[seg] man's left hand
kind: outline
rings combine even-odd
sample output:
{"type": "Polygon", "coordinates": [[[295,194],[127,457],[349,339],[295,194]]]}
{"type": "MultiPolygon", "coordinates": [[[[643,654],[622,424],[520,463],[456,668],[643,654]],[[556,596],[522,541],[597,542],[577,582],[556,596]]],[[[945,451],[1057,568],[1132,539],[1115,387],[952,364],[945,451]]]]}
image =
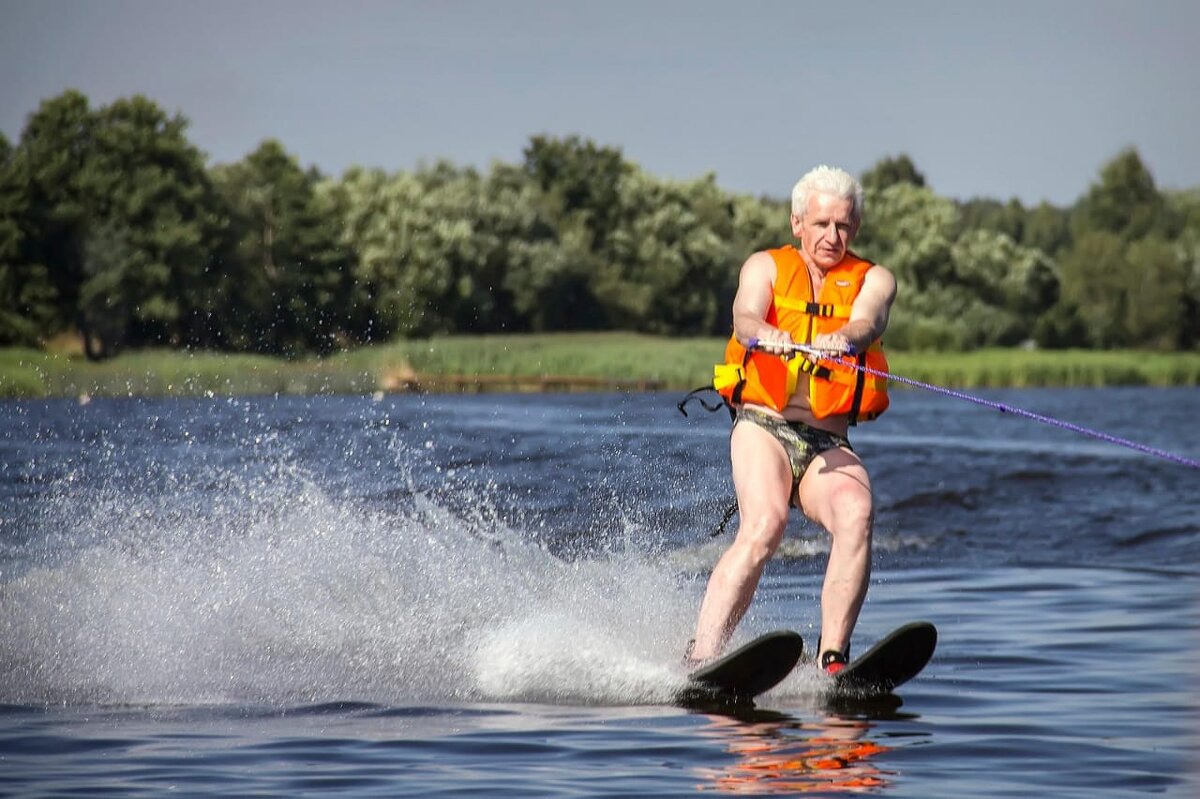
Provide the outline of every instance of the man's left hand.
{"type": "Polygon", "coordinates": [[[843,355],[852,352],[852,344],[846,336],[840,333],[831,333],[827,334],[818,334],[813,339],[812,348],[833,355],[843,355]]]}

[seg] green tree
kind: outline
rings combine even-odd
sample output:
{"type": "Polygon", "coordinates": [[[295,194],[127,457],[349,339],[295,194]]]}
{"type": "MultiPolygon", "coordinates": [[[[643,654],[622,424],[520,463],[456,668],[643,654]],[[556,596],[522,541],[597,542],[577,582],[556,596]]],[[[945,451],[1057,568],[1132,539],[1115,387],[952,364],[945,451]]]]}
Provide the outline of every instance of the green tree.
{"type": "Polygon", "coordinates": [[[33,345],[52,330],[56,314],[56,296],[45,265],[28,261],[26,249],[29,197],[18,170],[17,155],[6,137],[0,134],[0,345],[33,345]]]}
{"type": "Polygon", "coordinates": [[[1063,300],[1067,312],[1079,316],[1089,345],[1102,348],[1123,347],[1141,347],[1155,349],[1175,349],[1188,346],[1195,341],[1193,292],[1195,267],[1186,247],[1152,236],[1127,244],[1113,233],[1093,232],[1085,235],[1063,259],[1063,300]]]}
{"type": "Polygon", "coordinates": [[[761,250],[780,247],[794,242],[790,224],[790,199],[784,200],[743,195],[730,195],[728,201],[732,216],[732,228],[728,245],[729,258],[713,281],[712,290],[717,299],[718,312],[712,333],[718,335],[728,335],[732,328],[732,304],[737,288],[741,266],[751,253],[761,250]]]}
{"type": "Polygon", "coordinates": [[[873,167],[862,174],[860,181],[866,190],[881,191],[891,186],[902,183],[908,184],[918,188],[925,187],[926,181],[925,176],[918,170],[910,157],[906,153],[893,157],[886,157],[878,161],[873,167]]]}
{"type": "Polygon", "coordinates": [[[1188,346],[1197,339],[1193,257],[1189,248],[1189,214],[1187,205],[1159,192],[1148,169],[1134,149],[1127,149],[1101,168],[1099,179],[1075,206],[1070,217],[1074,243],[1060,251],[1063,305],[1056,314],[1060,319],[1075,315],[1089,345],[1099,347],[1138,346],[1159,348],[1188,346]]]}
{"type": "Polygon", "coordinates": [[[958,210],[952,202],[936,195],[929,189],[904,182],[893,184],[882,190],[867,192],[867,213],[853,248],[862,256],[888,266],[895,274],[899,283],[912,291],[920,291],[929,286],[945,283],[952,275],[950,252],[958,224],[958,210]]]}
{"type": "Polygon", "coordinates": [[[1076,238],[1089,231],[1113,232],[1127,242],[1153,234],[1169,239],[1176,237],[1180,230],[1180,222],[1156,187],[1153,177],[1134,148],[1129,148],[1101,167],[1098,183],[1093,184],[1074,209],[1072,223],[1076,238]]]}
{"type": "Polygon", "coordinates": [[[1188,191],[1172,192],[1166,196],[1173,211],[1181,221],[1181,232],[1175,243],[1186,275],[1184,294],[1182,302],[1184,308],[1180,328],[1179,348],[1184,349],[1200,349],[1200,187],[1188,191]]]}
{"type": "Polygon", "coordinates": [[[604,304],[612,324],[620,328],[662,334],[675,333],[692,334],[717,332],[723,289],[746,253],[734,253],[733,208],[728,196],[719,189],[712,174],[687,184],[658,181],[638,169],[623,180],[620,198],[620,223],[610,236],[603,269],[596,275],[596,294],[604,304]]]}
{"type": "Polygon", "coordinates": [[[529,203],[534,188],[520,175],[509,169],[495,169],[488,177],[468,169],[461,172],[456,180],[442,184],[427,184],[424,201],[425,224],[417,232],[418,249],[413,253],[429,252],[428,256],[413,259],[408,268],[409,279],[417,279],[424,270],[435,269],[442,277],[440,293],[434,292],[427,311],[439,331],[485,332],[515,327],[513,303],[507,278],[512,263],[514,242],[526,237],[536,220],[529,203]],[[453,220],[453,226],[443,225],[442,220],[453,220]]]}
{"type": "Polygon", "coordinates": [[[352,306],[365,317],[365,339],[370,340],[385,340],[408,328],[403,314],[398,310],[405,305],[396,295],[399,289],[407,229],[402,215],[419,203],[423,189],[417,179],[402,175],[390,180],[382,170],[365,170],[357,167],[349,170],[338,180],[329,179],[321,182],[315,189],[324,207],[328,208],[338,227],[338,244],[353,256],[352,306]]]}
{"type": "Polygon", "coordinates": [[[952,246],[950,254],[955,276],[950,284],[970,294],[977,302],[989,308],[989,312],[963,321],[969,326],[979,323],[970,337],[975,345],[1014,345],[1034,338],[1037,319],[1057,303],[1059,288],[1057,271],[1054,265],[1041,251],[1020,246],[1006,234],[986,229],[967,230],[952,246]]]}
{"type": "Polygon", "coordinates": [[[204,307],[201,276],[208,267],[208,246],[214,221],[212,196],[201,154],[185,140],[186,119],[168,116],[148,99],[136,95],[92,112],[83,94],[70,90],[43,103],[29,119],[6,169],[5,185],[19,196],[7,205],[20,208],[21,232],[14,261],[20,277],[23,315],[43,332],[72,325],[81,332],[89,357],[106,357],[127,343],[188,344],[192,332],[203,326],[211,309],[204,307]],[[52,297],[55,307],[51,318],[45,307],[52,297]]]}
{"type": "Polygon", "coordinates": [[[515,311],[522,327],[535,331],[592,330],[606,328],[607,318],[601,303],[594,293],[593,282],[601,266],[599,257],[592,249],[592,233],[581,216],[569,216],[554,229],[553,235],[515,242],[509,269],[505,279],[505,286],[511,294],[515,311]]]}
{"type": "MultiPolygon", "coordinates": [[[[782,200],[765,197],[756,198],[745,195],[733,195],[728,198],[733,216],[733,252],[740,255],[737,267],[752,253],[759,250],[783,246],[794,241],[790,223],[790,200],[782,200]]],[[[730,285],[736,286],[738,276],[735,272],[730,285]]]]}
{"type": "Polygon", "coordinates": [[[492,204],[492,212],[501,214],[491,228],[505,231],[503,288],[512,305],[511,328],[544,331],[580,329],[598,329],[604,326],[604,315],[591,283],[600,265],[600,258],[593,248],[594,236],[587,214],[566,212],[561,192],[545,192],[526,170],[497,165],[489,179],[492,194],[503,202],[492,204]]]}
{"type": "Polygon", "coordinates": [[[1123,322],[1127,337],[1125,345],[1156,349],[1171,350],[1186,346],[1196,335],[1195,329],[1187,330],[1186,326],[1192,311],[1189,305],[1189,295],[1192,264],[1188,263],[1185,251],[1176,245],[1156,237],[1146,237],[1128,245],[1126,257],[1130,267],[1124,291],[1128,295],[1123,322]]]}
{"type": "Polygon", "coordinates": [[[1128,278],[1131,268],[1125,252],[1125,244],[1116,233],[1093,231],[1084,234],[1061,259],[1062,291],[1060,306],[1056,312],[1062,321],[1077,316],[1087,337],[1086,344],[1093,347],[1112,348],[1125,344],[1128,340],[1125,324],[1128,302],[1128,278]]]}
{"type": "Polygon", "coordinates": [[[963,208],[925,188],[903,181],[868,192],[867,214],[855,249],[865,257],[887,265],[897,277],[898,295],[887,338],[892,345],[913,349],[967,349],[981,346],[1015,344],[1037,336],[1039,318],[1058,300],[1059,280],[1055,264],[1037,249],[1022,246],[1000,228],[1019,228],[1020,205],[976,202],[964,207],[975,216],[971,224],[963,224],[963,208]]]}
{"type": "Polygon", "coordinates": [[[234,348],[295,356],[309,351],[328,352],[365,333],[366,323],[355,315],[351,254],[340,244],[331,204],[318,196],[319,174],[304,170],[277,140],[266,140],[242,161],[213,170],[216,184],[231,214],[236,264],[220,287],[225,314],[224,340],[234,348]]]}
{"type": "Polygon", "coordinates": [[[1071,243],[1070,222],[1070,212],[1044,201],[1027,212],[1022,228],[1022,234],[1019,240],[1024,245],[1041,251],[1051,258],[1055,257],[1071,243]]]}
{"type": "Polygon", "coordinates": [[[537,189],[521,171],[498,166],[486,179],[473,170],[457,170],[444,162],[414,174],[400,173],[390,177],[379,171],[349,170],[341,181],[326,188],[342,226],[342,243],[357,254],[356,279],[360,292],[372,309],[379,333],[417,336],[440,332],[475,332],[524,328],[514,293],[536,291],[537,286],[512,274],[514,268],[552,269],[555,261],[545,244],[550,241],[551,230],[539,217],[534,199],[537,189]]]}
{"type": "Polygon", "coordinates": [[[622,179],[631,168],[625,161],[620,149],[599,146],[589,139],[572,136],[562,139],[535,135],[524,150],[524,169],[542,191],[558,199],[562,214],[580,214],[592,234],[594,248],[600,251],[606,244],[608,235],[616,224],[616,213],[622,179]]]}
{"type": "Polygon", "coordinates": [[[992,199],[976,198],[959,204],[960,231],[989,230],[1004,234],[1015,241],[1022,241],[1027,213],[1016,197],[1005,203],[992,199]]]}
{"type": "Polygon", "coordinates": [[[78,297],[83,278],[83,240],[88,218],[88,204],[79,185],[79,178],[92,147],[94,119],[86,97],[78,91],[70,90],[44,101],[28,118],[4,171],[7,215],[10,227],[20,231],[9,243],[15,250],[7,264],[8,292],[20,321],[12,323],[26,339],[33,333],[42,335],[73,325],[78,328],[78,297]]]}
{"type": "Polygon", "coordinates": [[[138,277],[149,270],[143,254],[131,244],[132,235],[127,227],[113,220],[103,220],[90,225],[83,240],[83,276],[78,303],[88,355],[93,358],[114,355],[128,338],[130,320],[138,310],[133,295],[138,277]]]}
{"type": "Polygon", "coordinates": [[[181,345],[204,339],[212,306],[205,286],[217,221],[217,205],[201,154],[186,138],[187,119],[169,115],[142,95],[116,101],[95,112],[91,147],[76,180],[87,207],[87,223],[81,243],[84,279],[79,288],[78,318],[92,355],[109,355],[125,343],[181,345]]]}
{"type": "Polygon", "coordinates": [[[958,211],[953,202],[936,196],[931,190],[906,181],[867,191],[865,216],[853,248],[861,256],[887,266],[897,278],[898,292],[886,339],[891,345],[911,349],[966,346],[969,339],[959,328],[963,325],[960,307],[971,300],[965,292],[950,288],[954,275],[950,253],[958,223],[958,211]]]}

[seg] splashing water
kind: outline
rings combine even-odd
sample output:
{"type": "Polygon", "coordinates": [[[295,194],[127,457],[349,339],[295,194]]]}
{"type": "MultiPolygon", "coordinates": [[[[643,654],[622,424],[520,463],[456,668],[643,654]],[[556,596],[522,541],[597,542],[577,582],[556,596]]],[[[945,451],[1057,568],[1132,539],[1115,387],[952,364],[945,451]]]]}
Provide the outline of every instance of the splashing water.
{"type": "Polygon", "coordinates": [[[564,561],[496,519],[486,496],[469,498],[476,511],[469,519],[417,490],[399,511],[371,510],[319,487],[301,469],[284,463],[268,468],[241,487],[226,474],[210,475],[207,494],[170,491],[153,494],[113,484],[89,491],[65,479],[29,538],[37,543],[16,574],[10,563],[0,589],[0,701],[109,704],[288,703],[332,701],[411,702],[505,700],[616,704],[667,700],[681,678],[672,666],[694,612],[695,592],[667,567],[631,549],[564,561]]]}
{"type": "MultiPolygon", "coordinates": [[[[9,429],[13,457],[6,466],[0,533],[0,702],[67,704],[302,704],[353,701],[399,704],[490,701],[615,705],[668,702],[684,680],[678,660],[693,624],[704,577],[728,543],[694,535],[719,509],[699,487],[696,441],[721,443],[720,436],[665,437],[647,425],[610,424],[603,447],[586,447],[606,406],[584,411],[512,404],[493,414],[474,412],[450,416],[411,402],[391,408],[344,399],[327,402],[93,403],[83,412],[30,405],[9,429]]],[[[823,534],[787,541],[778,559],[804,566],[828,551],[823,534]]],[[[757,633],[753,610],[732,643],[757,633]]]]}

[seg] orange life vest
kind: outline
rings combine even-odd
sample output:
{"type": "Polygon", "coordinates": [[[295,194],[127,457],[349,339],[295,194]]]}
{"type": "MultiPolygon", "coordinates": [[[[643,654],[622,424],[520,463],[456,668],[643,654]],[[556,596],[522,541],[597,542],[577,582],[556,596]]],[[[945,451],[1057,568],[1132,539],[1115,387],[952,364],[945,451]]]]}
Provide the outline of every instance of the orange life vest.
{"type": "MultiPolygon", "coordinates": [[[[852,423],[874,419],[888,407],[886,380],[860,371],[849,364],[825,358],[815,364],[801,354],[788,357],[748,349],[733,335],[726,346],[725,363],[715,366],[713,387],[731,404],[756,403],[782,412],[797,389],[801,372],[808,375],[808,403],[816,418],[848,414],[852,423]]],[[[777,267],[773,299],[764,321],[790,334],[794,342],[810,345],[817,334],[835,332],[849,321],[852,303],[860,292],[866,273],[874,265],[848,252],[841,262],[827,272],[819,296],[814,299],[811,278],[801,255],[792,245],[769,251],[777,267]]],[[[889,370],[880,340],[873,341],[866,351],[855,356],[859,364],[884,373],[889,370]]]]}

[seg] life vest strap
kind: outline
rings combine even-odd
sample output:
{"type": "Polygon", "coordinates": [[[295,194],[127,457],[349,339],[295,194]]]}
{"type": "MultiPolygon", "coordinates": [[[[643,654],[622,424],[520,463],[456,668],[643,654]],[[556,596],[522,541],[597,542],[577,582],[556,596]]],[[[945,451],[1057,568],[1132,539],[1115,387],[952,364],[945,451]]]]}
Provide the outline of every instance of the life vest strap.
{"type": "Polygon", "coordinates": [[[822,303],[794,299],[777,293],[774,297],[775,306],[779,308],[803,312],[811,316],[830,318],[849,319],[851,314],[852,306],[822,303]]]}
{"type": "Polygon", "coordinates": [[[857,424],[861,407],[865,382],[866,374],[862,369],[866,363],[866,353],[862,352],[857,355],[855,360],[860,368],[856,369],[856,377],[854,391],[849,412],[849,424],[852,426],[857,424]]]}
{"type": "Polygon", "coordinates": [[[718,391],[714,385],[705,385],[696,388],[688,392],[681,401],[677,403],[677,408],[684,417],[688,416],[686,408],[687,403],[693,400],[699,402],[703,409],[711,413],[718,411],[723,407],[728,408],[732,420],[735,415],[734,409],[721,397],[721,403],[711,403],[706,401],[699,395],[709,391],[718,391]]]}
{"type": "Polygon", "coordinates": [[[833,373],[830,369],[806,358],[797,358],[796,360],[800,362],[798,369],[812,376],[822,379],[830,379],[833,373]]]}

